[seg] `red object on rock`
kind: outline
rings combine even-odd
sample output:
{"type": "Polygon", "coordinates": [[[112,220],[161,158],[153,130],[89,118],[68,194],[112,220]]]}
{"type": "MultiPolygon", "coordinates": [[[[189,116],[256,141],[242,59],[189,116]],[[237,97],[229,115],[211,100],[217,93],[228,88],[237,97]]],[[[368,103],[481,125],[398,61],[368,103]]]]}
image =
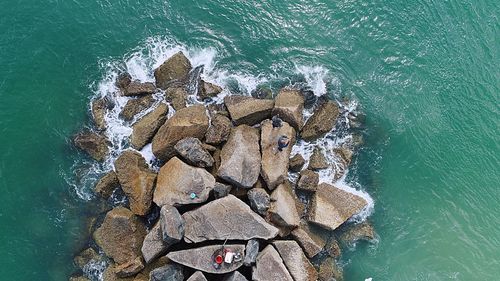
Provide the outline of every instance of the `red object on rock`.
{"type": "Polygon", "coordinates": [[[223,257],[221,255],[217,255],[215,258],[215,262],[218,264],[222,264],[223,260],[223,257]]]}

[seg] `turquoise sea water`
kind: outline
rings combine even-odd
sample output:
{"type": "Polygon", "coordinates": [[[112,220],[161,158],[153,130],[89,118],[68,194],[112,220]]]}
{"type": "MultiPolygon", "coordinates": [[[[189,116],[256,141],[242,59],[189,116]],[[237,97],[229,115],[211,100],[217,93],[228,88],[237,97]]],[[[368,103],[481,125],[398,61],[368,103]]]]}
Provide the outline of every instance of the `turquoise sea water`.
{"type": "Polygon", "coordinates": [[[347,251],[342,258],[346,280],[454,280],[498,280],[500,273],[500,151],[499,126],[500,60],[499,1],[332,1],[320,0],[298,1],[183,1],[0,1],[0,280],[66,280],[74,269],[71,260],[74,252],[84,244],[84,215],[93,211],[74,187],[75,162],[80,163],[83,156],[70,146],[70,137],[88,123],[88,103],[98,83],[107,72],[106,63],[120,61],[155,41],[184,46],[196,54],[208,49],[213,51],[216,68],[248,79],[250,85],[255,82],[250,77],[283,77],[303,73],[313,81],[325,81],[330,95],[355,97],[367,117],[364,147],[357,156],[350,177],[375,199],[375,211],[371,217],[379,236],[378,244],[359,244],[355,251],[347,251]]]}

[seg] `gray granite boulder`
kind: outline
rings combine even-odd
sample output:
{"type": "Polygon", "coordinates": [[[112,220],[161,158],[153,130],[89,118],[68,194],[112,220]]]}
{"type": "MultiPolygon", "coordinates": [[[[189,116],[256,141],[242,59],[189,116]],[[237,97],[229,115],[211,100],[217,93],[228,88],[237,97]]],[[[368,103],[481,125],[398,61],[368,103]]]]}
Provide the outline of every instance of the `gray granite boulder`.
{"type": "Polygon", "coordinates": [[[188,163],[195,166],[205,168],[213,166],[214,162],[213,158],[208,151],[206,151],[202,144],[202,143],[198,138],[189,137],[181,140],[177,142],[177,143],[174,147],[179,156],[180,156],[188,163]]]}
{"type": "Polygon", "coordinates": [[[265,189],[261,188],[253,188],[249,190],[247,194],[250,205],[252,209],[253,210],[261,215],[266,215],[268,210],[270,207],[271,201],[270,197],[265,189]]]}

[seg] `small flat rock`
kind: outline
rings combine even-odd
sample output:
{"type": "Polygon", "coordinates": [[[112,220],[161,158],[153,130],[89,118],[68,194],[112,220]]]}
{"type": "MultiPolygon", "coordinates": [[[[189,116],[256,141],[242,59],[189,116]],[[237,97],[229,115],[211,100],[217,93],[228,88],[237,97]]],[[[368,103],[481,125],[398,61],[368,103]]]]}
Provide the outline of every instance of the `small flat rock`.
{"type": "Polygon", "coordinates": [[[331,101],[326,101],[317,108],[314,112],[312,116],[308,119],[306,123],[302,129],[301,134],[302,139],[308,141],[312,141],[324,136],[327,133],[332,130],[335,125],[337,119],[339,114],[339,110],[338,106],[335,102],[331,101]]]}
{"type": "Polygon", "coordinates": [[[161,208],[160,213],[160,220],[162,235],[163,239],[169,246],[181,241],[184,235],[185,228],[183,219],[179,212],[176,208],[171,206],[166,205],[161,208]]]}
{"type": "Polygon", "coordinates": [[[184,213],[182,217],[185,219],[185,241],[189,243],[196,243],[208,240],[248,240],[254,238],[258,238],[268,240],[274,238],[278,233],[278,229],[268,223],[261,217],[252,211],[249,206],[239,199],[232,195],[231,195],[212,201],[192,211],[184,213]]]}
{"type": "Polygon", "coordinates": [[[321,150],[320,148],[316,147],[313,151],[309,161],[308,169],[313,170],[319,170],[328,168],[328,162],[325,156],[321,150]]]}
{"type": "Polygon", "coordinates": [[[120,186],[116,173],[113,171],[107,172],[104,176],[99,179],[94,189],[95,192],[105,199],[109,198],[112,194],[114,190],[120,186]]]}
{"type": "Polygon", "coordinates": [[[136,81],[131,81],[122,93],[125,96],[130,96],[147,95],[151,95],[151,94],[155,93],[156,89],[155,85],[152,83],[146,82],[144,83],[136,81]]]}
{"type": "Polygon", "coordinates": [[[146,263],[149,263],[162,254],[166,252],[166,251],[170,245],[164,242],[163,237],[162,229],[160,224],[158,221],[146,236],[143,243],[141,250],[143,256],[146,263]]]}
{"type": "Polygon", "coordinates": [[[187,97],[188,99],[188,93],[184,87],[170,87],[172,88],[168,88],[165,92],[166,100],[171,103],[172,106],[176,111],[186,107],[187,97]]]}
{"type": "Polygon", "coordinates": [[[140,96],[142,97],[135,98],[128,100],[126,104],[122,110],[119,115],[119,117],[126,121],[131,121],[135,116],[136,115],[141,112],[152,106],[155,101],[154,97],[151,95],[148,95],[144,96],[140,96]]]}
{"type": "Polygon", "coordinates": [[[162,102],[158,107],[144,116],[137,122],[132,126],[133,131],[131,137],[131,144],[133,148],[140,150],[147,144],[151,141],[159,129],[164,123],[167,118],[168,110],[168,106],[162,102]]]}
{"type": "Polygon", "coordinates": [[[206,151],[202,144],[202,143],[199,139],[190,137],[180,140],[174,147],[177,153],[188,163],[195,166],[205,168],[213,166],[214,162],[213,158],[208,151],[206,151]]]}
{"type": "Polygon", "coordinates": [[[223,278],[223,281],[248,281],[245,277],[244,275],[237,271],[235,271],[227,275],[223,278]]]}
{"type": "Polygon", "coordinates": [[[253,210],[261,215],[266,215],[268,210],[270,207],[271,201],[270,197],[265,189],[256,187],[249,190],[247,194],[252,210],[253,210]]]}
{"type": "Polygon", "coordinates": [[[282,258],[285,265],[295,281],[315,281],[318,277],[317,273],[315,269],[303,252],[299,245],[295,241],[291,240],[285,240],[281,241],[274,241],[273,244],[282,258]]]}
{"type": "Polygon", "coordinates": [[[183,281],[184,279],[183,270],[181,265],[170,263],[168,264],[163,266],[155,269],[150,272],[149,276],[149,280],[152,281],[183,281]]]}
{"type": "Polygon", "coordinates": [[[257,256],[259,252],[259,244],[258,240],[254,239],[252,239],[248,241],[246,247],[246,252],[244,260],[244,265],[246,266],[250,266],[254,264],[255,264],[257,256]]]}
{"type": "Polygon", "coordinates": [[[289,161],[289,168],[291,172],[299,172],[305,164],[305,160],[301,154],[295,154],[289,161]]]}
{"type": "Polygon", "coordinates": [[[154,74],[156,82],[156,86],[162,89],[166,89],[173,84],[184,81],[187,77],[192,68],[190,61],[186,57],[182,52],[178,52],[169,58],[161,65],[156,69],[155,68],[154,74]]]}
{"type": "Polygon", "coordinates": [[[236,125],[246,124],[251,126],[257,124],[266,119],[269,119],[274,106],[274,100],[270,100],[258,99],[247,96],[236,95],[232,95],[224,98],[224,102],[230,114],[231,118],[236,125]]]}
{"type": "Polygon", "coordinates": [[[153,197],[153,201],[159,206],[169,205],[176,206],[205,202],[215,185],[215,178],[208,172],[204,169],[191,166],[185,163],[176,157],[173,157],[162,167],[159,172],[156,186],[153,197]]]}
{"type": "Polygon", "coordinates": [[[195,273],[190,276],[187,280],[188,281],[207,281],[206,277],[205,277],[201,271],[196,271],[195,273]]]}
{"type": "Polygon", "coordinates": [[[278,94],[275,100],[275,105],[272,111],[272,115],[278,115],[281,119],[289,124],[299,132],[303,125],[303,120],[304,98],[299,90],[283,88],[278,94]]]}
{"type": "Polygon", "coordinates": [[[228,138],[231,131],[232,125],[230,119],[223,115],[219,114],[214,114],[212,117],[210,126],[207,131],[205,136],[205,140],[207,143],[217,145],[227,141],[228,138]]]}
{"type": "Polygon", "coordinates": [[[256,264],[253,269],[252,276],[252,280],[257,281],[274,281],[278,280],[283,281],[293,281],[293,279],[283,262],[283,261],[279,254],[272,245],[268,245],[257,257],[256,264]]]}
{"type": "Polygon", "coordinates": [[[289,185],[287,184],[281,184],[275,189],[271,195],[271,206],[269,210],[270,218],[272,222],[281,227],[292,229],[299,226],[300,220],[296,206],[294,196],[289,185]]]}
{"type": "Polygon", "coordinates": [[[360,212],[367,204],[367,202],[363,198],[325,183],[322,184],[318,185],[318,189],[312,198],[310,216],[310,221],[323,227],[330,230],[334,230],[352,216],[360,212]]]}
{"type": "Polygon", "coordinates": [[[74,142],[77,147],[81,149],[87,153],[93,158],[98,161],[103,161],[105,158],[109,150],[108,145],[108,140],[103,136],[99,134],[92,132],[87,131],[79,133],[74,139],[74,142]]]}
{"type": "Polygon", "coordinates": [[[316,172],[309,170],[305,170],[301,171],[299,180],[298,180],[296,188],[299,190],[309,192],[315,192],[317,188],[317,186],[319,182],[319,176],[316,172]]]}
{"type": "Polygon", "coordinates": [[[214,266],[215,261],[214,259],[218,252],[222,252],[222,249],[237,253],[243,258],[245,247],[246,246],[237,244],[230,244],[223,247],[220,245],[215,245],[196,248],[167,253],[167,258],[179,264],[198,270],[208,273],[218,274],[222,274],[234,271],[243,265],[243,259],[229,263],[224,262],[218,267],[214,266]]]}

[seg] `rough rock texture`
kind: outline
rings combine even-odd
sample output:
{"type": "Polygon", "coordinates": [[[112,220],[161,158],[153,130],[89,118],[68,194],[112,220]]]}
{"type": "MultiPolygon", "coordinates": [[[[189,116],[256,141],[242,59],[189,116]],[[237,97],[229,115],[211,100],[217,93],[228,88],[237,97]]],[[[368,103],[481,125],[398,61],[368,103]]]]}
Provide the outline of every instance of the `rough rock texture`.
{"type": "Polygon", "coordinates": [[[298,242],[308,257],[311,258],[315,256],[322,251],[323,248],[325,247],[326,241],[312,231],[311,232],[311,227],[307,224],[301,224],[298,228],[294,229],[291,233],[292,237],[298,242]]]}
{"type": "Polygon", "coordinates": [[[308,120],[302,129],[301,134],[302,139],[308,141],[312,141],[324,136],[328,132],[332,130],[335,125],[337,118],[339,114],[339,110],[338,106],[335,102],[331,101],[327,101],[319,106],[308,120]]]}
{"type": "Polygon", "coordinates": [[[134,117],[137,114],[152,106],[155,100],[153,96],[151,95],[145,95],[147,96],[143,96],[136,98],[128,100],[126,104],[122,110],[119,115],[119,117],[126,121],[131,121],[134,117]]]}
{"type": "Polygon", "coordinates": [[[230,192],[232,187],[229,185],[224,184],[217,182],[216,183],[214,189],[214,196],[216,199],[221,198],[227,196],[230,192]]]}
{"type": "Polygon", "coordinates": [[[150,281],[183,281],[184,279],[183,271],[182,266],[175,264],[167,264],[167,265],[157,268],[151,271],[149,277],[150,275],[150,281]]]}
{"type": "Polygon", "coordinates": [[[195,273],[190,276],[187,280],[188,281],[207,281],[206,277],[204,276],[202,272],[198,271],[195,272],[195,273]]]}
{"type": "Polygon", "coordinates": [[[227,196],[213,201],[192,211],[184,213],[183,217],[185,221],[185,241],[189,243],[196,243],[208,240],[248,240],[254,238],[266,239],[266,240],[274,238],[278,233],[278,229],[268,223],[262,218],[251,210],[249,206],[231,194],[227,196]]]}
{"type": "Polygon", "coordinates": [[[143,117],[137,122],[132,127],[133,131],[131,137],[131,145],[136,149],[140,150],[148,143],[152,140],[154,136],[159,129],[164,123],[167,117],[168,110],[168,106],[162,102],[156,109],[150,112],[143,117]]]}
{"type": "Polygon", "coordinates": [[[320,184],[312,199],[310,214],[310,221],[319,225],[327,229],[334,230],[353,215],[358,213],[368,204],[363,198],[325,183],[320,184]]]}
{"type": "Polygon", "coordinates": [[[217,145],[227,141],[229,135],[231,131],[232,125],[231,121],[226,116],[219,114],[214,114],[212,117],[210,126],[207,131],[205,136],[205,140],[207,143],[217,145]]]}
{"type": "Polygon", "coordinates": [[[250,205],[252,209],[253,210],[261,215],[266,215],[271,203],[271,201],[270,197],[265,189],[261,188],[253,188],[249,190],[247,194],[250,205]]]}
{"type": "Polygon", "coordinates": [[[115,266],[114,269],[116,275],[121,278],[128,277],[132,276],[136,274],[144,268],[144,265],[141,257],[136,257],[134,260],[121,264],[115,266]]]}
{"type": "Polygon", "coordinates": [[[171,261],[167,258],[165,256],[161,256],[150,263],[145,265],[144,269],[140,272],[134,277],[133,281],[149,281],[149,276],[151,271],[157,268],[159,268],[171,263],[171,261]]]}
{"type": "Polygon", "coordinates": [[[162,254],[166,252],[166,251],[170,245],[163,240],[163,234],[161,226],[158,221],[153,227],[146,236],[143,243],[141,250],[143,256],[146,263],[150,263],[152,261],[157,257],[162,254]]]}
{"type": "Polygon", "coordinates": [[[282,259],[279,254],[272,245],[268,245],[257,257],[256,264],[253,269],[252,276],[252,280],[257,281],[274,281],[278,280],[283,281],[293,281],[292,277],[285,266],[282,259]]]}
{"type": "Polygon", "coordinates": [[[163,241],[170,245],[180,242],[184,235],[185,228],[185,224],[183,218],[175,207],[169,206],[163,206],[160,211],[160,222],[162,233],[163,241]]]}
{"type": "Polygon", "coordinates": [[[92,116],[94,120],[97,129],[101,131],[106,129],[105,113],[108,106],[105,98],[101,98],[93,101],[91,107],[92,116]]]}
{"type": "Polygon", "coordinates": [[[287,122],[282,122],[282,126],[274,128],[271,120],[264,120],[261,125],[261,143],[262,157],[261,174],[266,183],[268,188],[272,190],[287,179],[290,153],[292,149],[295,139],[295,131],[287,122]],[[287,136],[290,142],[288,146],[279,151],[278,148],[278,139],[283,136],[287,136]]]}
{"type": "MultiPolygon", "coordinates": [[[[243,265],[243,259],[235,260],[231,263],[222,263],[219,268],[214,267],[214,258],[213,256],[216,251],[221,250],[222,245],[211,245],[213,246],[208,246],[184,250],[167,253],[167,258],[175,262],[188,267],[205,272],[210,273],[221,274],[231,272],[236,270],[243,265]]],[[[224,245],[224,249],[238,254],[243,258],[245,247],[244,245],[234,244],[224,245]]]]}
{"type": "Polygon", "coordinates": [[[104,176],[99,179],[94,189],[94,191],[102,197],[106,199],[110,197],[115,189],[119,187],[119,182],[116,173],[113,171],[107,172],[104,176]]]}
{"type": "Polygon", "coordinates": [[[153,201],[159,206],[169,205],[176,206],[205,202],[208,198],[209,194],[215,185],[215,178],[208,172],[204,169],[191,166],[185,163],[176,157],[172,157],[159,171],[155,192],[154,190],[153,201]]]}
{"type": "MultiPolygon", "coordinates": [[[[93,132],[86,131],[80,133],[74,138],[74,142],[76,146],[89,154],[93,158],[98,161],[103,161],[108,153],[108,143],[107,139],[103,136],[93,132]]],[[[260,159],[260,154],[259,157],[260,159]]]]}
{"type": "Polygon", "coordinates": [[[316,172],[309,170],[302,170],[300,174],[300,178],[297,183],[296,189],[298,190],[310,192],[314,192],[316,191],[319,180],[319,176],[316,172]]]}
{"type": "Polygon", "coordinates": [[[237,271],[235,271],[225,276],[222,280],[223,281],[249,281],[245,278],[246,277],[237,271]]]}
{"type": "Polygon", "coordinates": [[[149,95],[155,93],[156,89],[155,85],[152,83],[147,82],[143,83],[138,81],[131,81],[122,93],[125,96],[149,95]]]}
{"type": "Polygon", "coordinates": [[[87,248],[74,257],[74,264],[81,269],[92,260],[98,260],[101,258],[100,257],[97,252],[93,249],[91,248],[87,248]]]}
{"type": "Polygon", "coordinates": [[[309,161],[308,169],[313,170],[319,170],[328,168],[328,162],[324,154],[323,153],[320,148],[316,147],[313,151],[309,161]]]}
{"type": "Polygon", "coordinates": [[[169,119],[161,127],[153,138],[152,147],[153,154],[158,158],[165,161],[171,158],[175,154],[174,145],[180,140],[187,137],[193,137],[201,139],[203,138],[208,128],[209,122],[204,105],[197,105],[184,108],[179,110],[169,119]]]}
{"type": "Polygon", "coordinates": [[[295,241],[291,240],[284,240],[282,241],[274,241],[273,244],[276,249],[283,260],[284,264],[295,281],[310,281],[317,280],[318,276],[317,272],[313,266],[304,254],[301,249],[299,245],[295,241]]]}
{"type": "Polygon", "coordinates": [[[103,280],[106,281],[134,281],[134,277],[126,277],[120,278],[122,277],[117,276],[116,272],[116,268],[117,266],[113,264],[110,264],[103,273],[103,280]]]}
{"type": "Polygon", "coordinates": [[[356,224],[352,224],[345,227],[342,227],[341,232],[339,239],[343,244],[347,245],[351,245],[355,243],[360,240],[371,241],[375,239],[375,232],[373,226],[368,222],[366,221],[361,223],[356,224]]]}
{"type": "Polygon", "coordinates": [[[198,95],[201,100],[209,99],[214,97],[221,93],[223,89],[219,86],[202,80],[201,83],[199,90],[198,95]]]}
{"type": "Polygon", "coordinates": [[[318,280],[321,281],[333,281],[331,280],[342,281],[343,279],[343,274],[341,268],[338,267],[334,259],[330,257],[328,257],[320,264],[318,274],[318,280]]]}
{"type": "Polygon", "coordinates": [[[245,266],[250,266],[254,264],[255,264],[257,256],[259,252],[259,244],[258,240],[254,239],[252,239],[247,242],[245,253],[244,261],[243,261],[245,266]]]}
{"type": "Polygon", "coordinates": [[[284,227],[288,229],[292,229],[299,226],[300,220],[295,203],[295,199],[288,184],[281,184],[275,189],[271,195],[271,206],[269,210],[270,218],[272,222],[281,227],[284,227]]]}
{"type": "Polygon", "coordinates": [[[247,188],[251,188],[257,180],[261,169],[261,160],[259,142],[259,132],[257,129],[244,125],[240,125],[232,130],[227,142],[223,147],[221,153],[221,164],[217,173],[219,177],[233,184],[238,187],[247,188]]]}
{"type": "Polygon", "coordinates": [[[176,82],[180,82],[184,81],[187,77],[192,67],[190,62],[185,56],[182,52],[178,52],[168,59],[154,71],[155,81],[156,79],[156,86],[162,89],[167,89],[171,85],[176,82]]]}
{"type": "Polygon", "coordinates": [[[170,87],[172,88],[168,88],[165,92],[166,100],[170,102],[173,108],[177,111],[181,109],[186,107],[187,97],[188,99],[188,93],[184,87],[170,87]]]}
{"type": "Polygon", "coordinates": [[[91,280],[83,276],[70,276],[69,281],[89,281],[91,280]]]}
{"type": "Polygon", "coordinates": [[[305,160],[301,154],[295,154],[289,161],[289,170],[293,172],[299,172],[305,164],[305,160]]]}
{"type": "Polygon", "coordinates": [[[122,189],[129,199],[131,211],[142,216],[147,214],[151,208],[154,185],[156,178],[156,174],[150,170],[144,158],[137,152],[130,150],[125,150],[114,163],[117,176],[122,189]]]}
{"type": "Polygon", "coordinates": [[[116,79],[115,84],[115,85],[118,89],[123,90],[131,83],[132,79],[131,75],[129,73],[125,72],[124,73],[120,73],[116,79]]]}
{"type": "Polygon", "coordinates": [[[106,216],[102,224],[94,233],[94,238],[96,242],[104,251],[107,256],[113,259],[116,263],[121,264],[129,262],[141,256],[141,249],[142,243],[146,234],[146,228],[136,215],[135,215],[129,210],[123,207],[117,207],[106,214],[106,216]]]}
{"type": "Polygon", "coordinates": [[[213,166],[214,160],[210,153],[206,151],[202,144],[202,143],[198,138],[189,137],[181,140],[177,142],[177,143],[174,147],[177,153],[188,163],[195,166],[205,168],[213,166]]]}
{"type": "Polygon", "coordinates": [[[304,98],[302,94],[298,90],[288,89],[285,88],[280,90],[275,100],[275,105],[272,114],[277,115],[284,121],[288,123],[298,131],[302,128],[303,124],[303,118],[304,98]]]}
{"type": "Polygon", "coordinates": [[[268,100],[256,99],[248,96],[232,95],[224,98],[224,102],[230,114],[231,118],[236,125],[245,124],[249,125],[253,125],[257,124],[266,119],[271,118],[271,114],[274,104],[274,100],[268,100]]]}

